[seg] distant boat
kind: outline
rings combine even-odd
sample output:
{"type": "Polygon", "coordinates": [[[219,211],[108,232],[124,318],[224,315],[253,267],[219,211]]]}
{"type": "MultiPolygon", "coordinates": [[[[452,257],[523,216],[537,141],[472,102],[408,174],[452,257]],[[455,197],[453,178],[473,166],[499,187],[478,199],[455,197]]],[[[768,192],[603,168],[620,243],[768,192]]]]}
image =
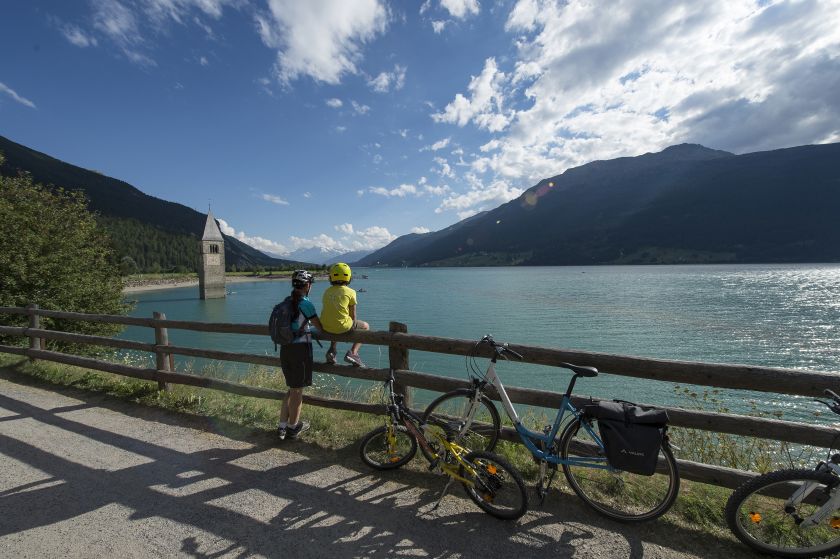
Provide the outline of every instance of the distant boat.
{"type": "Polygon", "coordinates": [[[361,278],[364,279],[368,279],[368,275],[362,275],[361,278]]]}
{"type": "Polygon", "coordinates": [[[364,288],[361,288],[356,291],[358,292],[366,292],[368,291],[364,288]]]}

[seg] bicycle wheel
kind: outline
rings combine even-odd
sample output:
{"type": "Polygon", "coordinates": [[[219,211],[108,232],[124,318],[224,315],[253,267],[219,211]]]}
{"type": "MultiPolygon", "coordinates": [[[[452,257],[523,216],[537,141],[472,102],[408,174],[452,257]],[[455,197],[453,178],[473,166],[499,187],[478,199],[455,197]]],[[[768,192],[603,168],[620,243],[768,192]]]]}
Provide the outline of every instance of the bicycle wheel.
{"type": "Polygon", "coordinates": [[[460,476],[471,480],[473,484],[462,482],[468,496],[482,509],[491,515],[501,519],[514,520],[524,515],[528,507],[528,497],[524,481],[518,471],[505,460],[499,456],[489,452],[481,451],[470,452],[464,459],[477,474],[473,478],[462,464],[459,471],[460,476]]]}
{"type": "MultiPolygon", "coordinates": [[[[659,517],[671,507],[677,496],[679,488],[679,476],[675,460],[667,444],[663,442],[659,455],[659,466],[655,475],[647,476],[618,470],[587,467],[583,465],[563,464],[563,471],[570,487],[585,502],[598,512],[612,519],[624,522],[637,522],[649,520],[659,517]]],[[[565,460],[571,457],[592,457],[605,458],[604,451],[581,424],[581,418],[577,418],[566,426],[560,438],[560,457],[565,460]]]]}
{"type": "Polygon", "coordinates": [[[760,552],[791,558],[811,558],[820,557],[837,552],[840,548],[840,517],[832,512],[819,524],[805,528],[802,521],[816,512],[838,488],[840,480],[830,473],[810,470],[782,470],[759,476],[743,484],[731,495],[726,505],[725,514],[729,527],[742,542],[760,552]],[[792,497],[795,491],[807,483],[815,484],[814,488],[802,503],[789,505],[785,502],[792,497]]]}
{"type": "Polygon", "coordinates": [[[385,470],[399,468],[411,460],[416,453],[418,445],[416,439],[408,433],[406,428],[401,425],[389,425],[375,429],[364,436],[360,444],[360,456],[366,464],[376,469],[385,470]]]}
{"type": "MultiPolygon", "coordinates": [[[[459,436],[455,437],[454,442],[467,449],[475,451],[492,451],[495,447],[498,440],[500,429],[500,419],[498,411],[490,399],[483,395],[476,407],[470,427],[459,436]]],[[[459,389],[442,395],[429,404],[423,415],[424,422],[444,428],[450,431],[460,431],[465,424],[473,395],[473,391],[469,389],[459,389]]],[[[425,449],[420,449],[425,453],[425,449]]]]}

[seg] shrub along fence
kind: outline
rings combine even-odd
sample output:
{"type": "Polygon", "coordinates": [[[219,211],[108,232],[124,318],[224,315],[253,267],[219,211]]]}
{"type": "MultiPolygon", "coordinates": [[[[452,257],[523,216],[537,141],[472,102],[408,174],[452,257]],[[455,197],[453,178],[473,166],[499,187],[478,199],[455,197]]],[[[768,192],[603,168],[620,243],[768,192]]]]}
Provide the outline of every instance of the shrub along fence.
{"type": "MultiPolygon", "coordinates": [[[[0,334],[29,337],[29,347],[0,345],[0,352],[14,354],[156,382],[164,390],[171,383],[215,389],[244,396],[281,400],[286,392],[174,371],[172,354],[224,361],[280,367],[280,357],[168,345],[168,328],[229,334],[268,335],[267,325],[192,322],[166,319],[163,313],[156,313],[150,318],[75,313],[41,309],[35,304],[25,308],[0,307],[0,313],[28,316],[28,327],[0,326],[0,334]],[[154,330],[155,344],[49,330],[40,327],[40,317],[147,327],[154,330]],[[73,343],[151,352],[156,355],[156,369],[137,367],[47,350],[43,341],[52,339],[73,343]]],[[[602,373],[721,388],[753,390],[781,394],[819,397],[826,388],[838,389],[840,374],[787,369],[665,360],[510,344],[510,348],[523,355],[526,363],[555,366],[560,362],[594,366],[602,373]]],[[[380,345],[389,347],[389,365],[395,372],[399,390],[408,396],[408,387],[444,392],[469,385],[467,381],[409,370],[409,349],[446,354],[466,355],[474,349],[475,341],[409,334],[405,324],[390,322],[389,331],[355,331],[340,335],[322,334],[320,339],[380,345]]],[[[827,426],[740,415],[666,407],[673,426],[830,448],[840,441],[840,430],[827,426]]],[[[678,459],[681,478],[732,488],[754,475],[750,472],[678,459]]],[[[514,403],[558,409],[563,393],[510,387],[508,393],[514,403]]],[[[389,369],[360,368],[316,362],[314,371],[357,379],[383,381],[388,377],[389,369]]],[[[303,401],[310,405],[375,414],[384,413],[383,405],[349,401],[306,394],[303,401]]],[[[502,438],[518,442],[518,437],[512,428],[504,428],[502,438]]],[[[478,356],[491,357],[490,347],[482,346],[478,356]]],[[[575,396],[574,404],[582,404],[590,398],[575,396]]]]}

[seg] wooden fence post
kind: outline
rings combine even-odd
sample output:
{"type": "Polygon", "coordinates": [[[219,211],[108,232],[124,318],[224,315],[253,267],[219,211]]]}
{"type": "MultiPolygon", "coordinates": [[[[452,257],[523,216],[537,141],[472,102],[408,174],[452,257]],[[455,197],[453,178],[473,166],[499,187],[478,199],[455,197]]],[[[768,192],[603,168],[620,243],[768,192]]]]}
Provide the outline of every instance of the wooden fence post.
{"type": "MultiPolygon", "coordinates": [[[[170,360],[167,355],[167,353],[163,350],[163,346],[169,345],[168,334],[168,329],[155,325],[156,362],[156,370],[169,372],[171,370],[170,365],[170,360]]],[[[158,379],[158,386],[159,390],[170,391],[170,385],[164,381],[158,379]]],[[[154,319],[165,320],[166,318],[165,314],[156,311],[152,313],[154,319]]]]}
{"type": "MultiPolygon", "coordinates": [[[[39,308],[37,304],[28,304],[26,307],[29,320],[29,329],[40,329],[40,317],[35,311],[39,308]]],[[[29,336],[29,348],[36,350],[44,349],[42,339],[38,338],[31,334],[29,336]]],[[[31,362],[35,361],[35,357],[28,357],[31,362]]]]}
{"type": "MultiPolygon", "coordinates": [[[[409,350],[405,349],[389,346],[389,365],[392,370],[405,370],[409,369],[409,350]]],[[[395,391],[403,395],[406,406],[411,407],[412,404],[411,397],[410,387],[401,385],[400,383],[395,383],[395,391]]],[[[407,333],[407,325],[402,323],[392,321],[389,324],[389,332],[394,333],[407,333]]]]}

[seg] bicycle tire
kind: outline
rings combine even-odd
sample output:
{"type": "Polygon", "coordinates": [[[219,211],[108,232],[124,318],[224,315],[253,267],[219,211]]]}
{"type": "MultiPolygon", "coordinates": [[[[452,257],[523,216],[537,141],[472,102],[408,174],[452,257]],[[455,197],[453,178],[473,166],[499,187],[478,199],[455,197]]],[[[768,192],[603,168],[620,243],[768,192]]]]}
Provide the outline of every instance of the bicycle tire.
{"type": "MultiPolygon", "coordinates": [[[[454,442],[471,451],[493,451],[498,441],[501,421],[498,410],[490,399],[483,395],[479,401],[479,408],[473,419],[480,424],[472,425],[469,430],[460,437],[456,437],[454,442]]],[[[441,395],[429,404],[424,412],[423,417],[424,422],[434,425],[445,425],[453,421],[464,421],[474,392],[470,389],[463,388],[455,390],[441,395]]],[[[425,449],[420,450],[429,458],[425,449]]]]}
{"type": "MultiPolygon", "coordinates": [[[[470,499],[483,510],[494,517],[505,520],[516,520],[525,514],[528,509],[528,496],[526,487],[521,475],[511,464],[498,455],[484,451],[474,451],[466,455],[463,459],[471,465],[478,475],[479,479],[473,480],[473,484],[462,482],[465,490],[470,499]]],[[[471,478],[465,467],[461,465],[459,471],[460,477],[471,478]]]]}
{"type": "Polygon", "coordinates": [[[360,455],[362,460],[371,467],[378,470],[387,470],[399,468],[409,462],[416,454],[418,445],[417,440],[401,425],[395,425],[396,444],[393,448],[389,448],[386,432],[388,426],[382,426],[373,430],[365,435],[360,442],[360,455]]]}
{"type": "Polygon", "coordinates": [[[729,527],[739,540],[754,550],[783,557],[804,559],[820,557],[840,551],[840,530],[829,525],[836,515],[831,515],[819,525],[803,529],[793,516],[794,512],[802,518],[808,518],[829,496],[831,490],[837,488],[840,480],[829,472],[790,469],[771,472],[749,480],[737,488],[727,501],[725,516],[729,527]],[[815,482],[820,485],[809,497],[808,502],[801,503],[793,510],[785,510],[785,500],[792,495],[794,488],[791,484],[797,482],[815,482]]]}
{"type": "MultiPolygon", "coordinates": [[[[563,471],[569,485],[582,500],[599,513],[614,520],[628,523],[652,520],[666,513],[673,504],[678,494],[680,481],[676,462],[667,444],[664,440],[659,453],[660,466],[664,461],[664,473],[660,469],[652,477],[614,469],[600,469],[563,463],[563,471]]],[[[586,429],[581,428],[581,418],[577,417],[568,424],[561,435],[560,444],[560,458],[592,456],[605,457],[604,449],[594,441],[586,429]]]]}

